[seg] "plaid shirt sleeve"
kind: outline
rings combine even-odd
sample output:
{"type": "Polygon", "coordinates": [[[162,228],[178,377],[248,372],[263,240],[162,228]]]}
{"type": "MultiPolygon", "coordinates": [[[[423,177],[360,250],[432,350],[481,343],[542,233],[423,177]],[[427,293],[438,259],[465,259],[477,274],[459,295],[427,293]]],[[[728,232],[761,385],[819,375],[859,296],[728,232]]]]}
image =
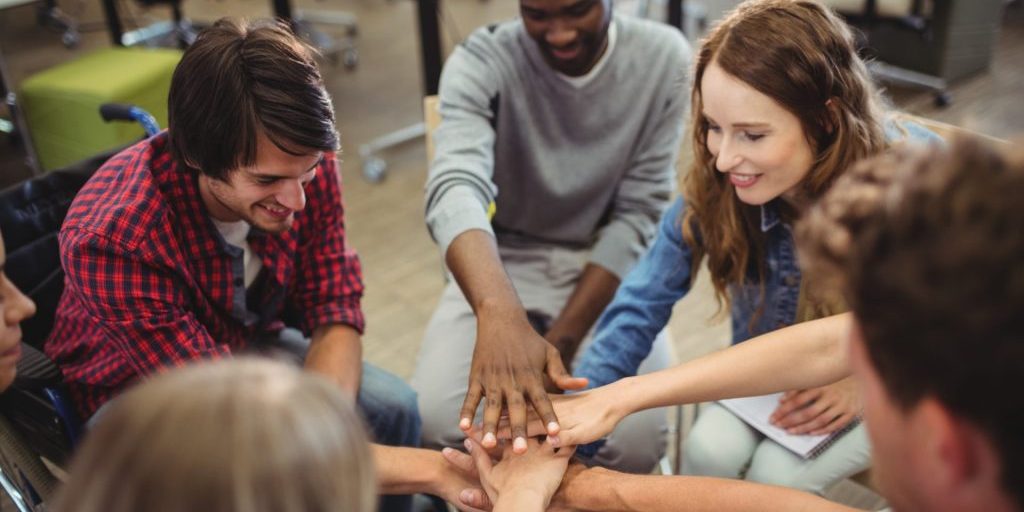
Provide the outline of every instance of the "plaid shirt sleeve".
{"type": "Polygon", "coordinates": [[[307,209],[310,215],[300,231],[301,241],[298,249],[297,278],[291,297],[292,306],[301,314],[301,330],[308,336],[317,328],[324,325],[343,324],[351,326],[362,334],[364,327],[364,318],[360,303],[363,291],[360,262],[355,252],[346,246],[340,175],[334,158],[325,158],[319,169],[318,175],[310,184],[307,190],[307,209]]]}
{"type": "Polygon", "coordinates": [[[231,350],[224,344],[216,344],[188,307],[183,285],[160,260],[159,251],[145,246],[129,249],[109,238],[83,229],[62,230],[60,237],[62,263],[66,271],[66,286],[84,299],[82,303],[86,313],[96,319],[109,343],[115,346],[141,376],[165,367],[181,365],[200,358],[212,358],[228,355],[231,350]]]}

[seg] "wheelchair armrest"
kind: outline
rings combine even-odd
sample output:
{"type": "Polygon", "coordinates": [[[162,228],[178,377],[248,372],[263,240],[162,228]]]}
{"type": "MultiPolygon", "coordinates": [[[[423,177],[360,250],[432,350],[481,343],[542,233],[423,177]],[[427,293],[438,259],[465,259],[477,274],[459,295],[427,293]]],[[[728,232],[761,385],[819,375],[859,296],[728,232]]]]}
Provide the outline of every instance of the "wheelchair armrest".
{"type": "Polygon", "coordinates": [[[22,343],[22,355],[17,364],[17,375],[13,387],[21,389],[37,390],[47,387],[59,387],[62,383],[62,375],[55,363],[38,350],[30,345],[22,343]]]}
{"type": "Polygon", "coordinates": [[[65,395],[60,369],[40,351],[22,342],[22,355],[17,364],[18,374],[12,386],[0,395],[0,412],[25,439],[28,448],[60,466],[65,464],[81,433],[80,424],[65,395]]]}

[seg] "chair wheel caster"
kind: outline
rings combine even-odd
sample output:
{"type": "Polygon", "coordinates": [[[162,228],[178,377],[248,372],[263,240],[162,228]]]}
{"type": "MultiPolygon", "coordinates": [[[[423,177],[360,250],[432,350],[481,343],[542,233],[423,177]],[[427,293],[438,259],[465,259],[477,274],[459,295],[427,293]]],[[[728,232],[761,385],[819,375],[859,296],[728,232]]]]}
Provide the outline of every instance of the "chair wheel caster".
{"type": "Polygon", "coordinates": [[[71,49],[76,48],[80,42],[80,38],[79,34],[72,32],[65,32],[61,38],[62,43],[66,48],[71,49]]]}
{"type": "Polygon", "coordinates": [[[362,171],[365,179],[372,183],[377,183],[383,180],[387,169],[387,164],[382,158],[371,157],[363,162],[362,171]]]}
{"type": "Polygon", "coordinates": [[[346,69],[352,70],[358,65],[359,59],[359,55],[358,51],[354,48],[348,48],[343,51],[342,56],[342,62],[346,69]]]}

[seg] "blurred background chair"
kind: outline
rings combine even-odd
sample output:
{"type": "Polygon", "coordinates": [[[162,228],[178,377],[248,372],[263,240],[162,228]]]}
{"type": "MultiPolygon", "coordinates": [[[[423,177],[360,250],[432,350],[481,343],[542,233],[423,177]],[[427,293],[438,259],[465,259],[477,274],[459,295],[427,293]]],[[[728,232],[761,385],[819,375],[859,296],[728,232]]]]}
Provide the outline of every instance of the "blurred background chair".
{"type": "Polygon", "coordinates": [[[861,30],[864,38],[861,42],[862,54],[870,59],[869,66],[874,77],[882,83],[926,89],[933,93],[936,106],[947,106],[952,100],[948,87],[949,82],[986,70],[990,66],[1005,0],[825,0],[824,2],[846,18],[851,25],[861,30]]]}
{"type": "Polygon", "coordinates": [[[193,42],[197,34],[205,26],[194,23],[184,16],[182,9],[182,0],[137,0],[138,4],[147,11],[156,7],[165,6],[170,9],[171,20],[160,20],[126,31],[119,11],[118,0],[101,0],[105,20],[112,43],[116,46],[135,46],[185,48],[193,42]]]}
{"type": "MultiPolygon", "coordinates": [[[[354,69],[358,64],[359,56],[356,40],[358,32],[357,19],[353,14],[341,11],[297,9],[290,16],[282,16],[276,9],[277,16],[283,19],[290,19],[294,32],[320,51],[321,55],[329,59],[332,64],[342,63],[349,70],[354,69]],[[331,33],[325,32],[320,28],[330,28],[331,33]],[[340,30],[341,34],[337,36],[332,34],[340,30]]],[[[275,10],[278,3],[287,3],[286,0],[275,0],[275,10]]]]}

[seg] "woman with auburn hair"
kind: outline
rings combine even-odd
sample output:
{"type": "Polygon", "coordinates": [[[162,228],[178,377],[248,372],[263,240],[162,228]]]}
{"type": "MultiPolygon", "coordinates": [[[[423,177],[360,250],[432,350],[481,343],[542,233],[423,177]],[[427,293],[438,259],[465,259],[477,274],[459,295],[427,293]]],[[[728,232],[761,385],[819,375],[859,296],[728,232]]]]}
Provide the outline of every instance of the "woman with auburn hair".
{"type": "Polygon", "coordinates": [[[135,387],[114,401],[84,442],[71,466],[68,485],[63,489],[53,510],[83,512],[203,512],[372,512],[376,504],[376,484],[370,448],[364,427],[353,407],[334,384],[318,376],[281,363],[245,358],[198,364],[164,373],[135,387]]]}
{"type": "MultiPolygon", "coordinates": [[[[694,164],[685,179],[683,194],[664,215],[655,243],[624,281],[599,322],[594,342],[582,356],[574,375],[590,379],[591,386],[601,386],[632,375],[651,348],[652,339],[667,325],[674,304],[688,292],[700,267],[706,262],[720,307],[730,310],[733,344],[796,323],[845,311],[841,301],[808,292],[797,263],[792,231],[793,222],[857,160],[882,151],[890,140],[908,135],[926,139],[935,136],[917,125],[899,126],[886,118],[848,26],[832,12],[814,1],[754,0],[738,6],[709,35],[698,52],[692,98],[694,164]]],[[[820,456],[806,460],[786,450],[716,403],[703,408],[684,448],[684,473],[738,478],[790,486],[821,494],[830,484],[865,469],[871,458],[863,426],[855,426],[820,456]]],[[[859,392],[849,379],[830,386],[786,392],[772,418],[775,424],[794,434],[826,434],[851,426],[862,410],[859,392]]]]}

